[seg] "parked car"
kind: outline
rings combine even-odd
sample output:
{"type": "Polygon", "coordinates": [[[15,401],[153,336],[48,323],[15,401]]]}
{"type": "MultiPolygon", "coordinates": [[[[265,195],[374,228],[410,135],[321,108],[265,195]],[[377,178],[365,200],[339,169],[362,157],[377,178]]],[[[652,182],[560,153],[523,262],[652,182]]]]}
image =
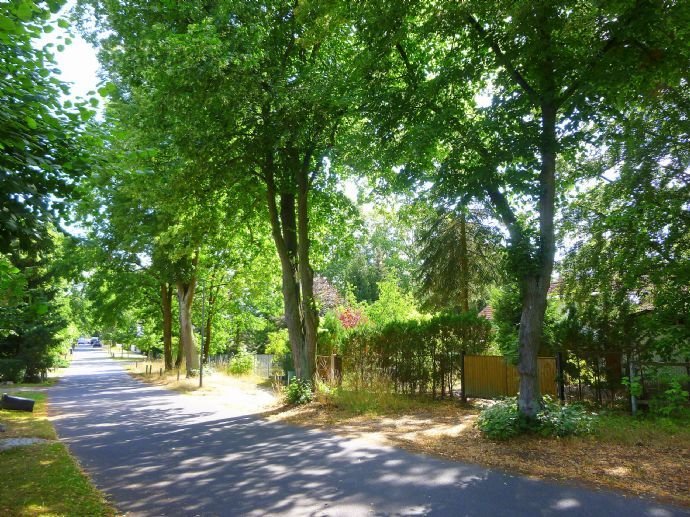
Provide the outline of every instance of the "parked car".
{"type": "Polygon", "coordinates": [[[86,339],[88,338],[80,337],[77,342],[78,345],[86,344],[90,342],[86,339]]]}
{"type": "Polygon", "coordinates": [[[95,337],[91,338],[90,342],[93,348],[98,348],[102,347],[102,345],[98,337],[95,337]]]}

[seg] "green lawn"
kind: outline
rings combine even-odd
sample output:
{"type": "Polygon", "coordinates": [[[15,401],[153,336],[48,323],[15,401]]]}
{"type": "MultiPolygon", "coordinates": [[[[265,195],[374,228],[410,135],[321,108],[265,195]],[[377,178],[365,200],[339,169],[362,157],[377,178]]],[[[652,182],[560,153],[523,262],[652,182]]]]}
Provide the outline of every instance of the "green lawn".
{"type": "MultiPolygon", "coordinates": [[[[116,513],[81,470],[64,445],[58,442],[9,449],[0,452],[0,468],[2,472],[2,480],[0,484],[0,516],[112,516],[116,513]]],[[[0,434],[0,438],[32,437],[52,440],[56,439],[56,433],[46,414],[46,394],[39,392],[22,392],[18,395],[33,398],[36,402],[34,413],[0,410],[0,422],[7,427],[6,432],[0,434]]]]}

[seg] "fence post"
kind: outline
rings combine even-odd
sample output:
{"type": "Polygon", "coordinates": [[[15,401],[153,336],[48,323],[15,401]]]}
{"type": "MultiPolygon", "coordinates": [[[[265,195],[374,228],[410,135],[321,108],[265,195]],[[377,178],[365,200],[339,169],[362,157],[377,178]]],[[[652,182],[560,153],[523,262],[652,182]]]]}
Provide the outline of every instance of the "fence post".
{"type": "Polygon", "coordinates": [[[690,357],[686,357],[685,359],[686,365],[686,371],[689,379],[688,381],[688,385],[689,399],[690,401],[690,357]]]}
{"type": "Polygon", "coordinates": [[[564,375],[563,353],[559,350],[556,357],[557,375],[558,391],[558,395],[561,402],[565,403],[564,375]]]}
{"type": "Polygon", "coordinates": [[[465,352],[463,349],[460,354],[460,363],[461,389],[460,394],[461,398],[461,402],[466,403],[467,399],[465,379],[465,352]]]}

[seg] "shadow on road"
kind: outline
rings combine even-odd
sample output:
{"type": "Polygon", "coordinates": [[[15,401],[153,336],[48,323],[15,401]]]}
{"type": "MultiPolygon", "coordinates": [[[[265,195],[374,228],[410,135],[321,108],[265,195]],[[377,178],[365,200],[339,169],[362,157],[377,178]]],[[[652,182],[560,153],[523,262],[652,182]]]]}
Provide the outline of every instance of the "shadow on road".
{"type": "Polygon", "coordinates": [[[97,351],[79,349],[67,375],[50,393],[52,417],[61,438],[66,441],[99,487],[109,494],[118,508],[134,515],[543,515],[555,514],[590,515],[674,515],[673,509],[630,498],[507,475],[499,472],[407,453],[396,449],[340,438],[325,433],[268,422],[259,415],[236,415],[230,410],[216,410],[204,401],[136,381],[123,372],[121,365],[97,351]]]}

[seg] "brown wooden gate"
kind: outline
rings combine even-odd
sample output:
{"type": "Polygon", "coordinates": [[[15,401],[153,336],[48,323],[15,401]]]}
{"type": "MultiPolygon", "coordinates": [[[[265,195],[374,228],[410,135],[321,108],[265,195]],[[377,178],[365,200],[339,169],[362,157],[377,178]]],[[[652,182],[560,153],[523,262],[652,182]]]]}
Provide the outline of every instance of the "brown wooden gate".
{"type": "MultiPolygon", "coordinates": [[[[464,369],[465,393],[467,397],[492,398],[506,396],[514,396],[518,393],[519,375],[516,367],[507,363],[503,356],[488,356],[466,355],[464,359],[464,369]]],[[[541,393],[557,397],[557,376],[556,357],[539,357],[538,362],[538,370],[541,393]]]]}

